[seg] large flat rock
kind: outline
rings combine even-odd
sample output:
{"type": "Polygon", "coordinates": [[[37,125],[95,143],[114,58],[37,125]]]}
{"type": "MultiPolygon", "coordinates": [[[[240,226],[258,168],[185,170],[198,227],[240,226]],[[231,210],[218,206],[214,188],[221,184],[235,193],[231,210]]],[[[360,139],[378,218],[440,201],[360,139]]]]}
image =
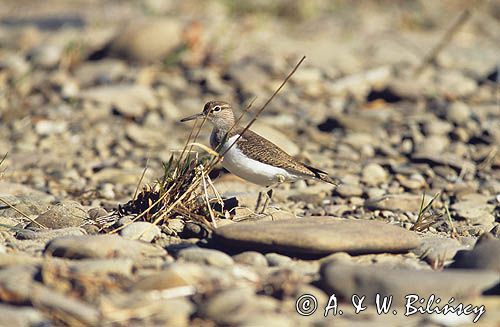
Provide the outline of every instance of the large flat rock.
{"type": "Polygon", "coordinates": [[[399,227],[377,221],[361,220],[348,220],[329,217],[309,217],[311,218],[289,219],[274,221],[235,223],[215,229],[214,236],[215,241],[225,247],[302,254],[323,255],[343,251],[352,254],[381,253],[387,252],[396,253],[405,252],[418,246],[420,242],[416,234],[399,227]]]}

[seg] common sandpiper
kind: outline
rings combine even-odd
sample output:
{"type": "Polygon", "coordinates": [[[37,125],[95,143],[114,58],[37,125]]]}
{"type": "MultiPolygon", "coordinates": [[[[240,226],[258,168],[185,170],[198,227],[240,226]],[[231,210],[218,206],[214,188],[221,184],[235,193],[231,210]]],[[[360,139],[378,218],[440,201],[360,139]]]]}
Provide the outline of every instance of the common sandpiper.
{"type": "MultiPolygon", "coordinates": [[[[249,129],[236,126],[236,121],[232,107],[229,103],[221,101],[210,101],[205,104],[202,112],[182,119],[181,122],[205,118],[214,126],[210,138],[210,146],[223,156],[222,166],[230,172],[252,183],[268,188],[266,201],[262,209],[264,213],[268,201],[272,196],[272,187],[279,183],[296,181],[303,179],[313,179],[337,185],[336,181],[323,171],[298,161],[270,141],[249,129]]],[[[261,195],[260,193],[257,208],[260,202],[261,195]]]]}

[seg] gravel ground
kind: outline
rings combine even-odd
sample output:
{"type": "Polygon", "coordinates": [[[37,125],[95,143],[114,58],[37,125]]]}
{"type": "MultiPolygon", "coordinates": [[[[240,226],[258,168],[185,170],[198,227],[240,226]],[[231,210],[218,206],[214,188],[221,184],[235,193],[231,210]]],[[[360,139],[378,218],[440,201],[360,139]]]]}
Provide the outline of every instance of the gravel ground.
{"type": "MultiPolygon", "coordinates": [[[[50,1],[50,5],[31,0],[0,2],[0,321],[1,326],[104,326],[319,326],[365,324],[372,326],[447,326],[471,323],[475,318],[486,327],[500,322],[500,120],[499,53],[500,5],[492,0],[475,8],[472,2],[301,1],[249,2],[213,1],[50,1]],[[260,189],[216,167],[212,174],[215,187],[234,209],[214,221],[218,227],[213,232],[188,215],[172,215],[157,225],[116,214],[117,208],[132,199],[147,165],[142,185],[150,184],[163,175],[163,163],[184,146],[191,127],[178,119],[201,111],[206,100],[228,100],[239,112],[254,100],[253,111],[262,106],[303,54],[307,59],[252,128],[297,158],[331,173],[342,182],[339,187],[312,181],[277,186],[267,215],[252,214],[260,189]],[[463,303],[476,309],[470,314],[415,313],[407,316],[409,295],[418,295],[423,311],[433,295],[441,299],[441,304],[427,305],[434,308],[463,303]],[[394,297],[388,314],[376,314],[377,295],[394,297]],[[455,33],[426,65],[420,66],[449,30],[455,33]],[[365,312],[355,313],[355,302],[364,295],[365,312]],[[112,229],[100,229],[99,222],[112,220],[112,229]],[[325,307],[335,299],[339,305],[325,314],[325,307]],[[434,199],[426,211],[421,208],[423,194],[425,205],[434,199]],[[451,27],[462,16],[461,26],[451,27]]],[[[200,131],[199,142],[208,145],[209,127],[200,131]]]]}

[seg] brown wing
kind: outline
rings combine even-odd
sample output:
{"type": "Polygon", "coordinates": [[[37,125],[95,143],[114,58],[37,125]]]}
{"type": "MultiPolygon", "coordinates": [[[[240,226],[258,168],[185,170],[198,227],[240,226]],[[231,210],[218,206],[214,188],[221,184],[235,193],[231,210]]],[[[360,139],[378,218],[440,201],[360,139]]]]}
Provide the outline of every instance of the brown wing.
{"type": "MultiPolygon", "coordinates": [[[[261,162],[298,173],[307,176],[319,178],[315,172],[296,160],[284,151],[274,144],[261,136],[250,130],[246,130],[238,142],[238,147],[244,154],[261,162]]],[[[237,132],[243,132],[241,130],[237,132]]]]}

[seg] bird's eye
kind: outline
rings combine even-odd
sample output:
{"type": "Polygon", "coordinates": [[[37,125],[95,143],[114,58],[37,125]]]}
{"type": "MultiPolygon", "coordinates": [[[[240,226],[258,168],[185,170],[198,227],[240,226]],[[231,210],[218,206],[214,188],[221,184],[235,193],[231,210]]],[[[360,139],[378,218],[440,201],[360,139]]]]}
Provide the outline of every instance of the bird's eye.
{"type": "Polygon", "coordinates": [[[222,109],[221,108],[220,106],[216,106],[213,108],[213,112],[218,112],[222,109]]]}

